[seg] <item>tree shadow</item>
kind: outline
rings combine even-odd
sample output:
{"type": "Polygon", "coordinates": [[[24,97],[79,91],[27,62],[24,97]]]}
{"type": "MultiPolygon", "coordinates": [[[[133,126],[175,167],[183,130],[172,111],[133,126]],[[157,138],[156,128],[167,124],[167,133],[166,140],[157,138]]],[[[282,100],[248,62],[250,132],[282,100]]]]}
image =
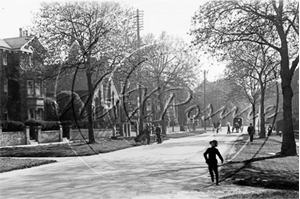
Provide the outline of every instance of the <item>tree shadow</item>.
{"type": "MultiPolygon", "coordinates": [[[[167,174],[174,173],[182,171],[197,169],[202,168],[199,166],[193,166],[191,167],[182,168],[174,169],[165,169],[154,171],[153,171],[148,175],[150,176],[154,176],[167,174]]],[[[206,167],[206,166],[204,167],[203,168],[207,168],[206,167]]]]}
{"type": "Polygon", "coordinates": [[[270,159],[283,158],[286,156],[276,155],[271,155],[273,156],[259,157],[253,158],[245,160],[239,161],[232,161],[227,163],[228,165],[233,164],[242,164],[240,163],[247,165],[245,164],[250,164],[252,162],[260,161],[270,159]]]}
{"type": "Polygon", "coordinates": [[[281,171],[277,169],[275,170],[270,167],[263,168],[254,166],[252,163],[270,159],[283,158],[286,156],[276,155],[271,156],[253,158],[241,161],[235,161],[228,163],[226,168],[222,171],[221,178],[221,182],[229,180],[234,184],[245,186],[261,187],[266,188],[276,189],[295,190],[299,190],[299,175],[295,177],[295,172],[291,171],[286,171],[288,170],[281,171]]]}

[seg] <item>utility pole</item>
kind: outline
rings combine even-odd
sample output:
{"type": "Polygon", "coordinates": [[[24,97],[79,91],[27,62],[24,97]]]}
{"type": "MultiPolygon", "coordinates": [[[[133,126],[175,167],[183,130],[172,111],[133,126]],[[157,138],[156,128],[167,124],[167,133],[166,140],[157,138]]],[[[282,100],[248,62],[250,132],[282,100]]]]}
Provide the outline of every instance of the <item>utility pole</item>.
{"type": "Polygon", "coordinates": [[[204,70],[204,87],[203,85],[204,93],[204,130],[206,130],[206,98],[205,100],[206,96],[206,87],[205,89],[206,83],[206,70],[204,70]]]}
{"type": "MultiPolygon", "coordinates": [[[[142,98],[143,96],[141,84],[141,66],[139,66],[139,70],[140,72],[138,73],[139,77],[138,76],[139,81],[138,82],[139,100],[139,128],[138,128],[140,132],[137,132],[139,135],[141,131],[142,133],[143,127],[143,100],[142,98]]],[[[136,19],[137,29],[137,35],[138,45],[138,49],[140,49],[140,30],[142,30],[143,26],[143,12],[138,9],[137,10],[136,15],[137,21],[136,19]]],[[[138,51],[138,63],[140,63],[140,51],[138,51]]]]}

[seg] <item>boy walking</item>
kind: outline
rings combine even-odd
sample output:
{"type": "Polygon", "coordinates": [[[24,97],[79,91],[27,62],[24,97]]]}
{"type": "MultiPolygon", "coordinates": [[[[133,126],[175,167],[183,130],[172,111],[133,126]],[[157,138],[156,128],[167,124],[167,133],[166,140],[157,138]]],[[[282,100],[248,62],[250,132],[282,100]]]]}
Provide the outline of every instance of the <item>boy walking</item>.
{"type": "Polygon", "coordinates": [[[218,142],[215,140],[214,140],[210,142],[211,146],[211,147],[207,149],[205,153],[203,154],[207,164],[208,164],[208,167],[212,182],[214,182],[214,173],[216,177],[216,185],[219,185],[218,167],[218,162],[216,157],[218,154],[218,156],[222,163],[223,163],[223,158],[220,153],[218,149],[216,147],[218,146],[218,142]]]}

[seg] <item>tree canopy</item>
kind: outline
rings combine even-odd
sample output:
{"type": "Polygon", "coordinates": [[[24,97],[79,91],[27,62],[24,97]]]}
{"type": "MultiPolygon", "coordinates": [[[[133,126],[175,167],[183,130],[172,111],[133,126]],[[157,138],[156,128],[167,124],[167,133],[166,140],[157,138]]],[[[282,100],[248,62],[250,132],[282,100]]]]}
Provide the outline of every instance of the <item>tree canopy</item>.
{"type": "Polygon", "coordinates": [[[282,81],[281,85],[283,93],[283,107],[284,113],[283,142],[281,152],[284,155],[296,155],[296,149],[292,121],[291,101],[293,94],[291,87],[291,80],[299,61],[298,49],[299,37],[299,2],[292,0],[270,0],[266,1],[244,0],[239,1],[227,0],[216,0],[207,3],[200,7],[193,17],[193,28],[190,34],[194,36],[193,44],[199,48],[203,48],[217,55],[222,59],[226,58],[227,51],[233,51],[238,49],[237,47],[246,43],[250,43],[257,44],[271,48],[278,52],[280,56],[280,76],[282,81]]]}

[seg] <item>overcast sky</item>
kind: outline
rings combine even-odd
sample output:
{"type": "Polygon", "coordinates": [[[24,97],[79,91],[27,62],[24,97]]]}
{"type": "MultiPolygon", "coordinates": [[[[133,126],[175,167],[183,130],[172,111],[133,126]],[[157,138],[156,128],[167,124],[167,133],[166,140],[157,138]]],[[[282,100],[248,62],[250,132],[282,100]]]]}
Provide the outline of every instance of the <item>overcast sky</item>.
{"type": "MultiPolygon", "coordinates": [[[[191,42],[191,37],[187,34],[191,27],[191,19],[195,12],[198,10],[199,6],[205,2],[205,0],[114,0],[143,11],[144,13],[144,27],[140,34],[152,33],[158,36],[162,31],[166,31],[168,34],[181,37],[187,42],[191,42]]],[[[19,28],[22,27],[30,26],[33,17],[32,13],[38,11],[41,2],[52,2],[49,0],[1,0],[0,7],[0,38],[7,38],[19,36],[19,28]]],[[[211,70],[208,74],[208,79],[213,79],[216,73],[211,70]]]]}

